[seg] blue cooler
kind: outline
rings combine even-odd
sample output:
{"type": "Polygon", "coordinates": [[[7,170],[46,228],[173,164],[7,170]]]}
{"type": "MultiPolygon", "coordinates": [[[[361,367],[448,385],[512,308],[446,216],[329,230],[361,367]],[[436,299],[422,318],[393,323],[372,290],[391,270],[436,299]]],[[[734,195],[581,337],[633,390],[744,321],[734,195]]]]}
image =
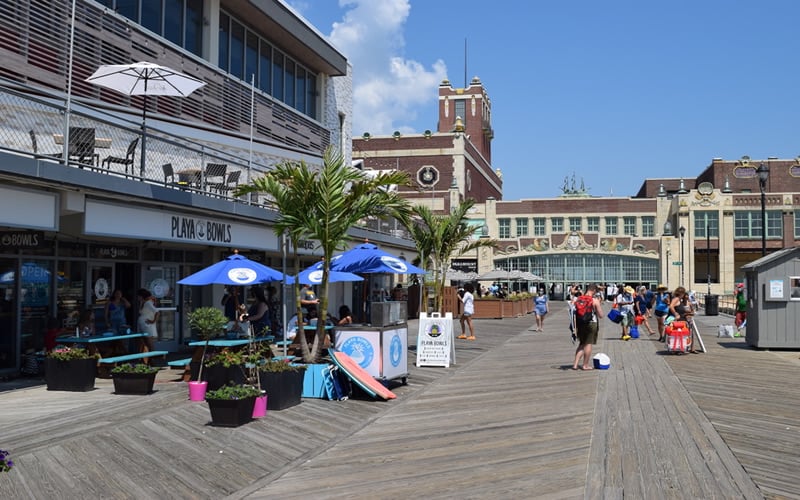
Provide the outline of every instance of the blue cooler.
{"type": "Polygon", "coordinates": [[[636,326],[632,326],[631,325],[629,334],[633,339],[639,338],[639,334],[638,327],[636,326]]]}
{"type": "Polygon", "coordinates": [[[622,319],[622,313],[617,309],[612,309],[608,312],[607,316],[609,320],[615,323],[621,323],[622,319]]]}
{"type": "Polygon", "coordinates": [[[610,367],[610,358],[605,354],[601,353],[593,356],[593,365],[595,369],[606,370],[610,367]]]}

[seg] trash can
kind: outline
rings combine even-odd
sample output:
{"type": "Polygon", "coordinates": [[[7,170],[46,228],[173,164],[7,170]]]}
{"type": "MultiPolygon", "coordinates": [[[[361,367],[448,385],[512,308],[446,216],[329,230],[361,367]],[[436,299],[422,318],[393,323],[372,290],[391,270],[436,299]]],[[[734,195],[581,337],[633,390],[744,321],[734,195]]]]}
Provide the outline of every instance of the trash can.
{"type": "Polygon", "coordinates": [[[719,313],[719,309],[718,302],[719,296],[710,294],[706,295],[705,306],[705,316],[717,316],[719,313]]]}

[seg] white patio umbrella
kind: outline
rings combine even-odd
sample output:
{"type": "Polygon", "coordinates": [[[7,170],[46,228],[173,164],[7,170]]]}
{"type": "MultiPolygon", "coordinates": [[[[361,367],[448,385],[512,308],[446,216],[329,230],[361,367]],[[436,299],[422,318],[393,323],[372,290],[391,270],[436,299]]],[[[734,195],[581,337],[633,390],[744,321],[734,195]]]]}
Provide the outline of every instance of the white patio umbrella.
{"type": "Polygon", "coordinates": [[[510,280],[515,278],[510,271],[499,269],[495,269],[476,278],[481,281],[498,280],[510,280]]]}
{"type": "Polygon", "coordinates": [[[147,96],[170,96],[185,97],[205,85],[203,81],[191,76],[179,72],[167,67],[147,62],[140,62],[131,64],[117,65],[102,65],[85,81],[105,87],[130,96],[146,96],[142,112],[142,135],[141,174],[143,177],[145,165],[145,152],[147,96]]]}

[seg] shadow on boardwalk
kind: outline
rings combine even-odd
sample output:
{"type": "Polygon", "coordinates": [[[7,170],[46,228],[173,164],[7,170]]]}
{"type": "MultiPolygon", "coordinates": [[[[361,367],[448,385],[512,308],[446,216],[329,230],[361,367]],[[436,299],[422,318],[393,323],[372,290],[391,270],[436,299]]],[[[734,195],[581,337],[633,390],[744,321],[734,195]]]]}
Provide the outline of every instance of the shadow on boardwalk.
{"type": "Polygon", "coordinates": [[[729,317],[698,318],[709,353],[683,356],[661,355],[660,344],[646,337],[628,343],[617,340],[616,326],[604,320],[598,352],[607,352],[613,361],[610,371],[569,371],[574,346],[570,343],[564,304],[553,304],[543,333],[529,331],[533,317],[476,321],[478,341],[456,341],[456,365],[446,368],[414,367],[417,321],[410,322],[409,384],[392,386],[399,399],[384,403],[356,397],[339,403],[312,399],[236,429],[211,428],[206,403],[189,403],[185,383],[172,381],[178,372],[161,371],[156,393],[146,396],[113,396],[110,381],[98,380],[97,389],[87,393],[48,392],[42,387],[0,392],[0,448],[10,450],[18,466],[0,477],[0,498],[289,498],[407,498],[411,496],[477,498],[622,498],[726,498],[799,497],[800,443],[796,414],[800,401],[800,366],[788,356],[739,348],[743,340],[714,338],[717,325],[729,317]]]}

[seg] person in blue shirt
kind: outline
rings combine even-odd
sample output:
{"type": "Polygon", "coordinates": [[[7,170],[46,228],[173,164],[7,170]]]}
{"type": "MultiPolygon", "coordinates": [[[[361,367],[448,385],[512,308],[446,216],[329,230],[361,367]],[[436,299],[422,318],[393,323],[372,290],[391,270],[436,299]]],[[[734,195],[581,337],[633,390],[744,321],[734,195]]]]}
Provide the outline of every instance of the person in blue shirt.
{"type": "Polygon", "coordinates": [[[549,311],[549,306],[548,299],[544,291],[544,289],[540,289],[537,296],[534,299],[535,311],[536,327],[535,331],[539,332],[543,332],[543,324],[545,316],[549,311]]]}

